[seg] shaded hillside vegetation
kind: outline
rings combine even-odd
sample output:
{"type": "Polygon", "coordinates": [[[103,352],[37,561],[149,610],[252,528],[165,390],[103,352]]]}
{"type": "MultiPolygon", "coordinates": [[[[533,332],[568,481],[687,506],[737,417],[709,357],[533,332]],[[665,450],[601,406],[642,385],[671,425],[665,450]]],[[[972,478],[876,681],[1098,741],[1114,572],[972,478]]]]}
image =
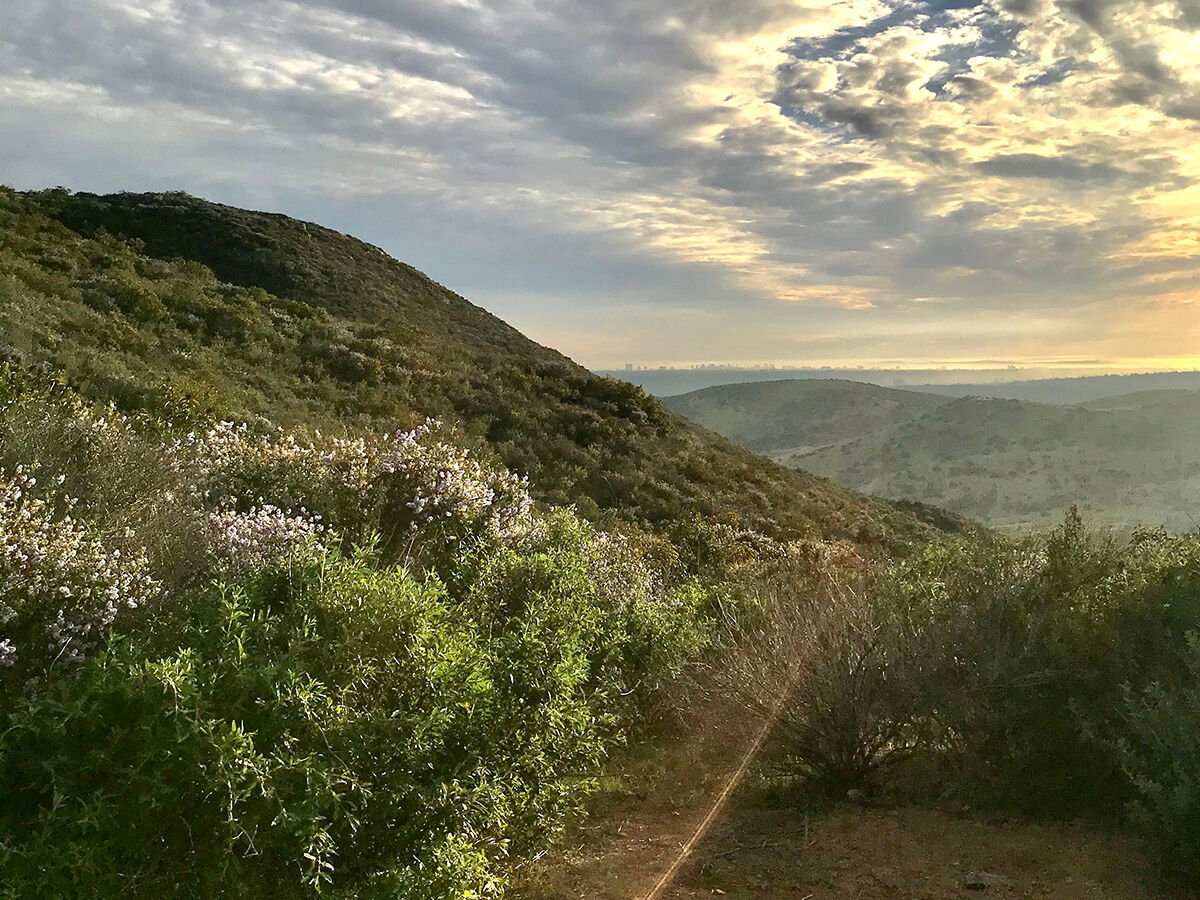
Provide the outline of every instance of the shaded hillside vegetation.
{"type": "Polygon", "coordinates": [[[948,401],[944,398],[842,380],[812,379],[725,385],[665,399],[667,407],[722,434],[732,437],[747,448],[776,457],[782,457],[858,437],[865,433],[890,425],[906,422],[948,401]]]}
{"type": "Polygon", "coordinates": [[[216,205],[181,194],[96,196],[57,190],[31,194],[0,191],[0,353],[23,364],[60,371],[87,395],[130,410],[171,408],[204,418],[261,416],[277,424],[342,429],[411,427],[430,415],[460,425],[468,442],[530,479],[541,501],[573,505],[594,521],[623,518],[661,528],[695,515],[742,524],[775,536],[847,536],[864,543],[907,543],[934,532],[919,507],[905,511],[805,474],[786,471],[689,424],[633,386],[593,375],[373,246],[335,232],[281,216],[216,205]]]}
{"type": "Polygon", "coordinates": [[[1177,390],[1146,391],[1093,401],[1077,406],[1057,406],[991,398],[953,398],[847,382],[792,381],[713,388],[665,401],[669,407],[781,462],[833,478],[859,490],[892,498],[913,498],[998,526],[1050,525],[1076,504],[1095,520],[1123,527],[1144,524],[1182,530],[1194,527],[1194,512],[1200,505],[1200,392],[1177,390]]]}

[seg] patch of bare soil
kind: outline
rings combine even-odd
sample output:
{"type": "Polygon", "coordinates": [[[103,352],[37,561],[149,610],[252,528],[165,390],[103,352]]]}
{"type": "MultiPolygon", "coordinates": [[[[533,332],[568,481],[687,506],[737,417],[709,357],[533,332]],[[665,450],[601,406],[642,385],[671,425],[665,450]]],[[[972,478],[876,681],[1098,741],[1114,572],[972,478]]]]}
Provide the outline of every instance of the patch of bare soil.
{"type": "Polygon", "coordinates": [[[677,900],[705,897],[843,900],[986,898],[1048,897],[1063,900],[1130,900],[1196,897],[1180,887],[1163,883],[1146,851],[1134,840],[1079,823],[995,822],[924,808],[869,809],[845,805],[806,821],[802,813],[763,806],[744,799],[710,835],[666,897],[677,900]]]}
{"type": "Polygon", "coordinates": [[[630,748],[617,763],[618,774],[603,780],[602,789],[591,801],[588,817],[570,832],[562,847],[518,872],[518,882],[510,894],[519,900],[566,900],[571,897],[592,900],[640,900],[673,861],[724,786],[746,750],[757,724],[742,710],[721,707],[690,716],[695,723],[721,722],[722,728],[701,725],[630,748]]]}
{"type": "MultiPolygon", "coordinates": [[[[1149,854],[1136,840],[1084,824],[994,820],[920,807],[874,808],[848,804],[810,815],[769,802],[765,793],[751,786],[741,791],[686,864],[662,900],[691,900],[714,897],[792,900],[862,900],[1048,897],[1058,900],[1195,900],[1200,894],[1162,881],[1149,854]]],[[[512,895],[519,900],[640,900],[669,865],[722,788],[745,748],[726,731],[689,735],[628,755],[620,778],[611,779],[593,804],[590,817],[573,831],[564,848],[523,869],[512,895]]],[[[742,744],[750,740],[754,723],[747,723],[742,744]]]]}

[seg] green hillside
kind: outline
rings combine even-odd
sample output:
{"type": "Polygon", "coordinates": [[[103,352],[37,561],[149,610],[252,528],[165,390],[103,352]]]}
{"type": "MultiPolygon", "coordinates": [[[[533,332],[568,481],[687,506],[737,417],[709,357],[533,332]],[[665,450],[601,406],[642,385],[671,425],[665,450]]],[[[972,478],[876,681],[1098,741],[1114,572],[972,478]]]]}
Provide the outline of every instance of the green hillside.
{"type": "Polygon", "coordinates": [[[888,425],[901,423],[947,402],[949,398],[892,389],[844,380],[797,379],[772,382],[725,385],[701,390],[662,400],[667,407],[724,435],[732,436],[744,446],[773,457],[784,457],[849,439],[888,425]]]}
{"type": "Polygon", "coordinates": [[[776,536],[819,534],[873,542],[909,542],[933,530],[913,514],[806,474],[787,471],[684,421],[636,387],[593,375],[560,354],[530,341],[495,317],[371,245],[327,229],[276,215],[230,208],[181,194],[95,196],[59,190],[25,194],[0,190],[0,354],[24,364],[61,372],[87,395],[129,409],[187,409],[209,417],[262,417],[280,425],[340,429],[411,427],[430,415],[461,426],[469,442],[530,479],[539,500],[572,505],[597,522],[619,517],[659,528],[695,515],[744,524],[776,536]]]}
{"type": "Polygon", "coordinates": [[[975,396],[1059,405],[1081,405],[1120,396],[1165,391],[1200,391],[1200,371],[1180,371],[1049,378],[1020,381],[1005,381],[986,383],[951,383],[908,384],[903,387],[910,391],[957,397],[975,396]]]}
{"type": "Polygon", "coordinates": [[[1200,508],[1200,392],[1180,390],[1145,391],[1068,406],[979,397],[951,398],[853,383],[789,381],[713,388],[669,400],[671,407],[745,445],[788,464],[832,478],[860,490],[890,498],[911,498],[975,518],[995,527],[1023,527],[1052,524],[1075,504],[1099,521],[1122,527],[1144,524],[1183,530],[1194,526],[1195,509],[1200,508]],[[832,440],[818,443],[822,429],[832,440]]]}
{"type": "Polygon", "coordinates": [[[1191,404],[1200,391],[1179,389],[1161,389],[1134,392],[1105,397],[1076,404],[1082,407],[1095,410],[1119,410],[1161,408],[1178,405],[1186,407],[1191,404]]]}

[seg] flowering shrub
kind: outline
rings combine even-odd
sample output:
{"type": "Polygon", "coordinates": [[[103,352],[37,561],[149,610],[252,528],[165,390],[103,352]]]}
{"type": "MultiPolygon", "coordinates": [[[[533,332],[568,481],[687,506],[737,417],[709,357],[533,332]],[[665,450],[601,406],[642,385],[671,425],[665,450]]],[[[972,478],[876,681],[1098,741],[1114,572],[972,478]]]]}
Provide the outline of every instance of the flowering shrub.
{"type": "Polygon", "coordinates": [[[174,454],[193,461],[196,498],[203,504],[220,508],[275,508],[308,511],[349,544],[362,544],[378,534],[385,562],[425,555],[435,558],[449,547],[465,539],[511,540],[533,525],[532,503],[525,481],[502,469],[489,467],[442,437],[446,429],[434,422],[386,436],[342,438],[279,432],[255,435],[247,426],[224,422],[201,434],[191,434],[171,448],[174,454]]]}
{"type": "Polygon", "coordinates": [[[304,515],[293,515],[269,503],[243,512],[232,509],[224,509],[211,513],[207,520],[206,545],[217,572],[226,576],[248,573],[272,563],[287,559],[318,539],[323,530],[319,522],[304,515]]]}
{"type": "Polygon", "coordinates": [[[20,372],[0,367],[0,468],[12,472],[19,468],[38,479],[38,492],[46,496],[63,493],[71,498],[73,518],[108,549],[146,558],[152,571],[168,587],[195,578],[203,564],[202,530],[205,514],[192,500],[188,487],[189,467],[164,444],[161,421],[124,415],[111,407],[94,407],[62,385],[24,384],[20,372]]]}
{"type": "Polygon", "coordinates": [[[197,500],[210,508],[248,507],[269,504],[281,509],[314,510],[324,522],[355,541],[365,538],[379,512],[371,507],[377,442],[374,438],[324,438],[318,433],[309,439],[287,432],[254,433],[246,424],[220,422],[204,432],[192,432],[172,446],[171,452],[190,468],[190,481],[197,500]]]}
{"type": "Polygon", "coordinates": [[[696,629],[660,627],[661,656],[642,658],[638,620],[679,623],[658,613],[689,607],[635,594],[613,609],[591,575],[590,532],[564,515],[534,552],[503,548],[481,560],[461,557],[459,565],[480,574],[467,590],[453,592],[439,580],[317,547],[191,598],[158,633],[134,632],[86,662],[77,679],[57,681],[37,698],[18,704],[0,732],[0,882],[19,896],[220,896],[308,896],[326,889],[340,896],[393,896],[425,900],[502,895],[507,861],[542,847],[586,792],[589,774],[624,730],[615,701],[632,686],[659,676],[658,666],[689,651],[696,629]]]}
{"type": "Polygon", "coordinates": [[[395,433],[389,441],[379,467],[380,477],[385,480],[390,510],[395,514],[407,509],[408,528],[414,532],[423,526],[437,524],[464,527],[501,539],[517,537],[530,527],[532,503],[525,480],[503,469],[489,468],[463,449],[438,438],[441,427],[433,421],[411,431],[395,433]]]}
{"type": "Polygon", "coordinates": [[[11,676],[35,677],[56,665],[74,665],[82,662],[104,634],[123,614],[147,604],[157,596],[158,585],[149,575],[144,557],[125,555],[88,537],[70,513],[71,501],[63,501],[64,510],[56,510],[50,502],[34,495],[38,480],[20,468],[11,477],[0,472],[0,664],[11,676]]]}

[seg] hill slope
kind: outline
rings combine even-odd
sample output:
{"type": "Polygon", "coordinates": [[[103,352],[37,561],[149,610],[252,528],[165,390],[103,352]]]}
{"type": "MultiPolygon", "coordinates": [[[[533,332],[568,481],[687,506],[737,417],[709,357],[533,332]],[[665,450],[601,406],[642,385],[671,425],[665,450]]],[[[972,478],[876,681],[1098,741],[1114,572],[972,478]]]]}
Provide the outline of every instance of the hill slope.
{"type": "Polygon", "coordinates": [[[736,384],[804,380],[843,380],[953,397],[980,396],[1070,405],[1121,394],[1164,389],[1200,390],[1200,370],[1036,378],[1029,372],[1023,380],[1013,381],[1010,369],[986,371],[987,377],[1000,380],[954,381],[948,379],[982,377],[984,373],[972,374],[972,370],[938,369],[794,368],[744,368],[720,366],[705,366],[682,368],[630,368],[602,371],[597,373],[628,381],[659,397],[674,398],[708,388],[736,384]]]}
{"type": "Polygon", "coordinates": [[[508,467],[530,476],[535,494],[550,503],[574,503],[590,518],[626,518],[656,527],[694,515],[743,523],[774,535],[814,534],[893,543],[920,539],[933,531],[922,515],[953,528],[957,523],[920,508],[904,510],[809,475],[780,468],[680,418],[631,385],[592,375],[557,352],[536,344],[490,314],[370,245],[324,228],[278,215],[236,209],[178,194],[96,196],[59,190],[25,194],[0,189],[0,355],[60,371],[87,393],[129,408],[179,405],[226,417],[260,416],[281,424],[329,428],[395,428],[435,415],[459,425],[477,446],[490,448],[508,467]]]}
{"type": "Polygon", "coordinates": [[[1149,391],[1069,406],[980,397],[950,398],[852,383],[779,382],[709,389],[666,401],[674,408],[744,444],[791,465],[834,478],[857,489],[887,497],[912,498],[976,518],[996,527],[1042,525],[1059,520],[1067,508],[1077,504],[1098,520],[1121,526],[1146,524],[1188,529],[1200,503],[1200,392],[1180,390],[1149,391]],[[842,436],[840,441],[804,446],[804,439],[823,433],[842,436]]]}
{"type": "Polygon", "coordinates": [[[773,457],[786,456],[856,437],[878,428],[906,421],[951,400],[947,398],[841,380],[797,380],[727,385],[703,389],[680,396],[663,398],[665,406],[724,435],[731,436],[744,446],[773,457]]]}
{"type": "Polygon", "coordinates": [[[1174,390],[1191,391],[1200,390],[1200,371],[1177,371],[1114,375],[1086,376],[989,383],[923,384],[906,385],[905,390],[957,397],[975,396],[1060,405],[1081,405],[1094,401],[1125,395],[1174,390]]]}
{"type": "Polygon", "coordinates": [[[1177,406],[1188,407],[1200,391],[1181,389],[1162,389],[1141,391],[1110,396],[1076,404],[1081,407],[1094,410],[1118,410],[1159,408],[1160,412],[1167,407],[1177,406]]]}

